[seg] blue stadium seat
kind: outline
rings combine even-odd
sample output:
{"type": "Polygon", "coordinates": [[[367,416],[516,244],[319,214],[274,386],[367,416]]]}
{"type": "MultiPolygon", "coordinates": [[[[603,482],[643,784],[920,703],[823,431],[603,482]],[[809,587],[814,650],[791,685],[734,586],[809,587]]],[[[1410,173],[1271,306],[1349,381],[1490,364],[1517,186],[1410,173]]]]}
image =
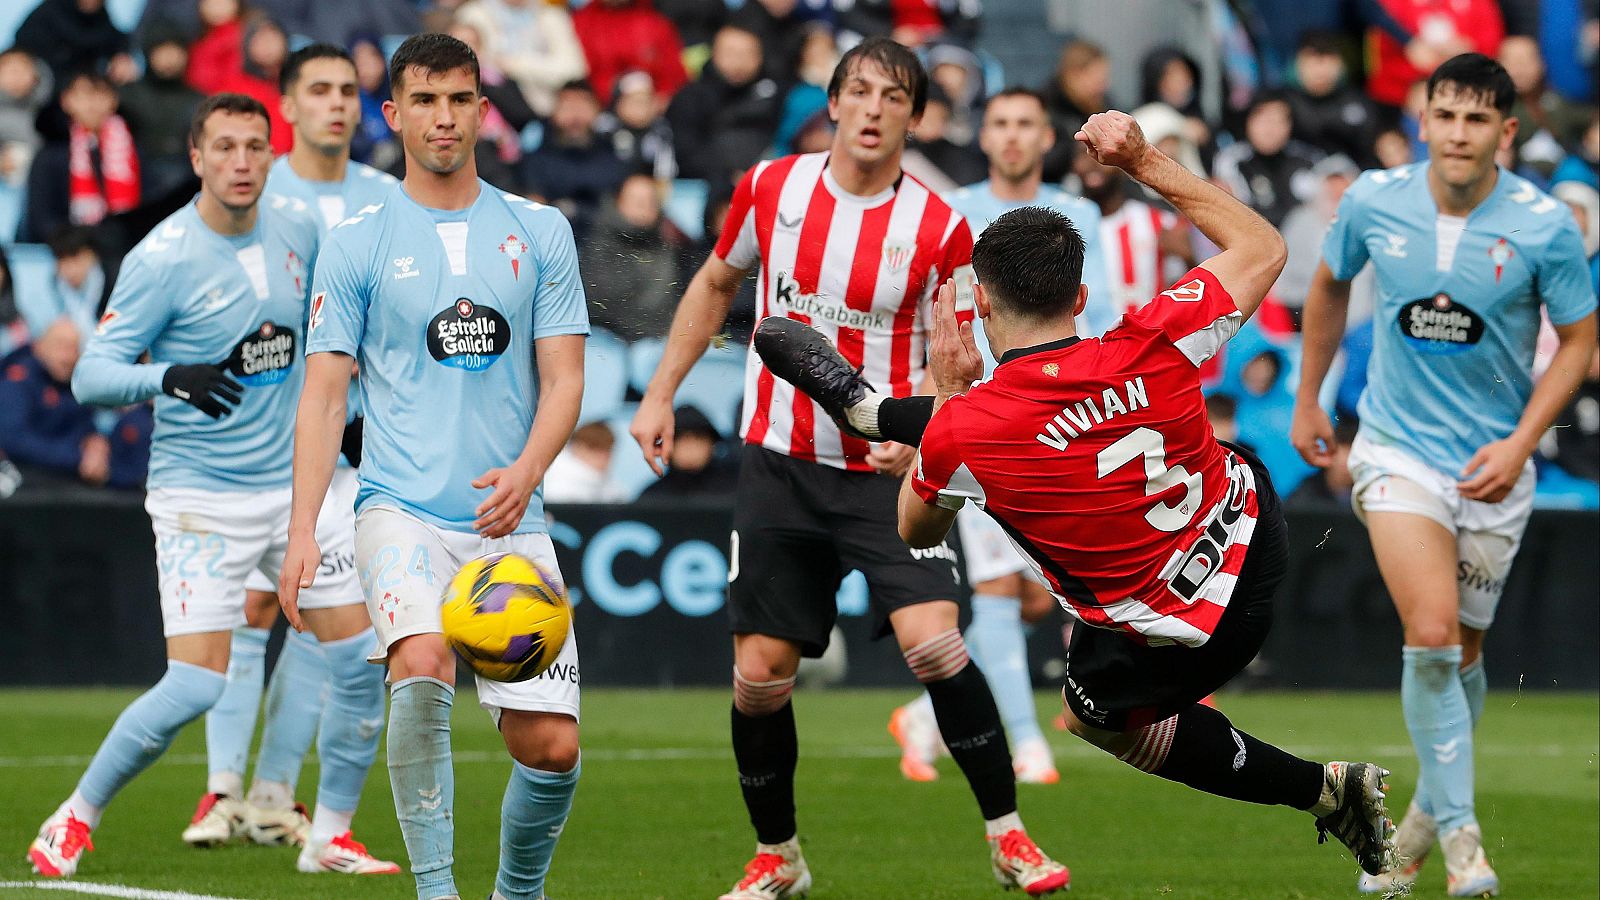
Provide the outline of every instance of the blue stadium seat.
{"type": "MultiPolygon", "coordinates": [[[[733,437],[738,425],[737,416],[744,389],[744,370],[747,350],[742,344],[718,348],[713,345],[691,370],[681,386],[675,399],[675,405],[691,404],[700,409],[725,437],[733,437]]],[[[661,359],[665,343],[657,338],[633,342],[629,349],[629,380],[636,391],[642,394],[661,359]]]]}
{"type": "Polygon", "coordinates": [[[645,487],[656,480],[656,476],[649,466],[629,432],[632,418],[637,409],[637,404],[627,403],[621,405],[618,410],[607,422],[615,437],[615,442],[609,472],[610,477],[620,490],[627,501],[635,500],[645,487]]]}
{"type": "Polygon", "coordinates": [[[8,245],[15,239],[25,200],[26,190],[25,186],[13,186],[8,182],[0,181],[0,244],[8,245]]]}
{"type": "Polygon", "coordinates": [[[663,210],[664,216],[691,239],[697,241],[704,235],[704,216],[709,194],[708,182],[696,179],[678,179],[672,182],[671,190],[664,204],[663,210]]]}
{"type": "Polygon", "coordinates": [[[628,346],[619,338],[605,329],[594,328],[587,341],[584,365],[585,386],[579,422],[589,422],[608,419],[615,415],[627,394],[628,346]]]}
{"type": "Polygon", "coordinates": [[[54,259],[46,245],[17,243],[7,247],[6,252],[12,271],[18,309],[31,330],[38,330],[49,324],[57,309],[54,291],[54,259]]]}

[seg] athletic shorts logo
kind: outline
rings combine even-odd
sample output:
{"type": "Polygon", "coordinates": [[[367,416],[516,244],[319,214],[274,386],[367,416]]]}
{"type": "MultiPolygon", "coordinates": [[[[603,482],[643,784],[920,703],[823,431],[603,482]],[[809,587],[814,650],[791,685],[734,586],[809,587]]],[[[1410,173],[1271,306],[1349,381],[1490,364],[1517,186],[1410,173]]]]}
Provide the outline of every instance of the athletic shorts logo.
{"type": "Polygon", "coordinates": [[[493,364],[510,345],[510,325],[499,312],[489,307],[475,304],[467,298],[459,298],[455,303],[438,314],[429,322],[426,338],[427,347],[433,358],[442,364],[470,371],[481,371],[493,364]]]}
{"type": "Polygon", "coordinates": [[[243,385],[254,387],[278,384],[287,379],[296,357],[296,341],[294,331],[287,326],[266,321],[236,345],[223,367],[235,375],[243,385]]]}
{"type": "Polygon", "coordinates": [[[1450,355],[1464,352],[1480,342],[1484,332],[1484,322],[1474,311],[1454,300],[1447,293],[1439,293],[1432,297],[1415,300],[1404,305],[1399,312],[1397,323],[1402,335],[1413,349],[1433,355],[1450,355]]]}

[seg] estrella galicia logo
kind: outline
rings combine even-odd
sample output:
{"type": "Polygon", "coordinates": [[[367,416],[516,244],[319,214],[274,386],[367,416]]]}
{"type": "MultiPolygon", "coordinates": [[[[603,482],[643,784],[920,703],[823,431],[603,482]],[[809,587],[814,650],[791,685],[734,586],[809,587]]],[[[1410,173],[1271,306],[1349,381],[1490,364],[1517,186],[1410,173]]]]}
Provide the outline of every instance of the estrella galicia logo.
{"type": "Polygon", "coordinates": [[[1399,312],[1398,323],[1401,334],[1414,349],[1434,355],[1449,355],[1463,352],[1478,344],[1484,333],[1484,322],[1474,311],[1454,300],[1447,294],[1442,292],[1430,298],[1418,299],[1404,305],[1399,312]]]}
{"type": "Polygon", "coordinates": [[[442,364],[471,371],[481,371],[492,365],[509,346],[511,337],[509,323],[498,311],[486,306],[477,305],[467,298],[458,298],[455,303],[435,316],[429,323],[426,341],[430,355],[442,364]]]}
{"type": "Polygon", "coordinates": [[[296,339],[292,328],[266,320],[238,343],[222,367],[235,375],[242,384],[248,387],[264,386],[278,384],[287,379],[296,357],[296,339]]]}

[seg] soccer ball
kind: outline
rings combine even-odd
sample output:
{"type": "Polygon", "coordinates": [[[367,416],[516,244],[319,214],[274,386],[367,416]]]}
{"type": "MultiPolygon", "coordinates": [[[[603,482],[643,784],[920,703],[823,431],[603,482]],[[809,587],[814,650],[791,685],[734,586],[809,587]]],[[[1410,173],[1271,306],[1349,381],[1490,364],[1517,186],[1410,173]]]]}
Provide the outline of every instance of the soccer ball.
{"type": "Polygon", "coordinates": [[[557,659],[569,635],[572,616],[564,585],[529,558],[509,553],[494,553],[470,561],[455,574],[446,590],[441,613],[445,641],[475,673],[498,682],[521,682],[540,675],[557,659]]]}

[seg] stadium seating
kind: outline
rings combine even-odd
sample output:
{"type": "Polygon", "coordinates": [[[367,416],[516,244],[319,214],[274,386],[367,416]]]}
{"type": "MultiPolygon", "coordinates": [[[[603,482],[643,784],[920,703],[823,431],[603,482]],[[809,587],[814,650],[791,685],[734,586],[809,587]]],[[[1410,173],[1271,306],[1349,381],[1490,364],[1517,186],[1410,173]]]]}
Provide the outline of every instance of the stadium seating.
{"type": "Polygon", "coordinates": [[[606,421],[616,440],[612,455],[608,476],[621,491],[625,500],[629,502],[637,498],[641,491],[657,478],[649,466],[629,432],[633,416],[637,409],[637,403],[620,404],[618,411],[606,421]]]}
{"type": "Polygon", "coordinates": [[[595,328],[587,340],[584,364],[584,394],[579,418],[581,423],[608,419],[616,414],[626,395],[628,383],[628,347],[622,340],[604,329],[595,328]]]}
{"type": "MultiPolygon", "coordinates": [[[[743,396],[746,349],[742,344],[719,347],[713,345],[688,373],[675,398],[675,404],[691,404],[700,409],[725,437],[732,437],[738,425],[737,415],[743,396]]],[[[635,390],[642,395],[661,358],[665,344],[658,340],[640,340],[629,347],[629,380],[635,390]]]]}

